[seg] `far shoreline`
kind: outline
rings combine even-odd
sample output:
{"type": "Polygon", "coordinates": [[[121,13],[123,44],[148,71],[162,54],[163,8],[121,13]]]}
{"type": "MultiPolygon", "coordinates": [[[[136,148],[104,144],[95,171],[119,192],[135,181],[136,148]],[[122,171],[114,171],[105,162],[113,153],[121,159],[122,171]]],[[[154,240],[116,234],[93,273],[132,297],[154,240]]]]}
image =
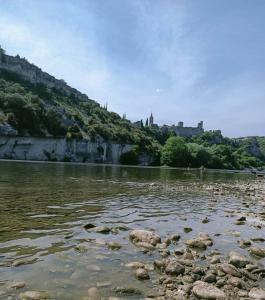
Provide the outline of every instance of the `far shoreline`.
{"type": "Polygon", "coordinates": [[[243,174],[254,175],[258,174],[265,175],[265,171],[260,171],[254,170],[254,174],[252,170],[242,170],[220,169],[216,169],[204,168],[203,170],[200,168],[191,168],[163,166],[153,166],[133,165],[117,164],[97,163],[75,162],[54,161],[34,160],[28,160],[10,159],[6,159],[0,158],[0,162],[14,162],[18,163],[47,164],[59,164],[72,165],[91,166],[114,167],[121,168],[125,167],[126,168],[134,168],[155,169],[177,170],[184,171],[198,171],[216,173],[218,172],[223,173],[238,173],[243,174]]]}

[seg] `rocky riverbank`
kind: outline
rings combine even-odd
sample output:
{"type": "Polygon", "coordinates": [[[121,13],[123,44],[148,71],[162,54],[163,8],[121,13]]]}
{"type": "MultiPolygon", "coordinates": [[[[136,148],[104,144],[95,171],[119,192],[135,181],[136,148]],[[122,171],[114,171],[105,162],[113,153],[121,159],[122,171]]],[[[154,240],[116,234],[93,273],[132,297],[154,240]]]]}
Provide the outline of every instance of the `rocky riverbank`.
{"type": "MultiPolygon", "coordinates": [[[[233,223],[236,229],[230,232],[236,239],[235,243],[231,246],[232,250],[227,253],[216,246],[223,235],[223,223],[215,233],[203,232],[192,234],[195,230],[186,219],[188,225],[181,230],[177,227],[174,234],[166,236],[160,234],[159,229],[145,228],[130,228],[126,226],[108,226],[101,224],[88,223],[83,226],[86,233],[94,235],[92,239],[87,239],[75,246],[75,251],[82,253],[88,253],[91,243],[99,245],[115,253],[119,252],[126,245],[116,241],[120,234],[124,234],[123,242],[132,245],[134,250],[145,254],[146,260],[134,261],[123,261],[123,270],[131,270],[131,276],[143,283],[147,282],[153,287],[148,293],[129,283],[125,286],[112,285],[112,278],[107,282],[99,282],[97,286],[91,286],[86,293],[80,300],[111,300],[126,299],[165,300],[169,299],[184,300],[188,299],[223,300],[265,300],[265,259],[265,179],[245,183],[219,183],[215,184],[203,183],[192,184],[189,188],[202,190],[211,196],[212,203],[217,203],[222,196],[231,195],[242,196],[241,208],[225,210],[225,219],[233,218],[233,223]],[[245,239],[241,238],[243,225],[256,229],[257,235],[245,239]],[[108,297],[101,295],[101,288],[108,286],[114,296],[108,297]]],[[[22,291],[14,296],[10,295],[8,299],[38,300],[43,299],[52,299],[48,292],[28,290],[26,281],[11,282],[2,289],[2,295],[13,290],[22,291]]],[[[145,184],[144,188],[153,191],[163,188],[158,183],[145,184]]],[[[173,191],[187,189],[187,186],[175,185],[167,185],[167,191],[173,191]]],[[[25,259],[13,261],[10,267],[15,267],[32,262],[25,259]]],[[[215,220],[205,215],[201,217],[201,224],[210,224],[215,220]]],[[[73,236],[66,236],[70,240],[73,236]]],[[[185,213],[182,217],[185,221],[185,213]]],[[[96,270],[97,265],[92,266],[96,270]]]]}

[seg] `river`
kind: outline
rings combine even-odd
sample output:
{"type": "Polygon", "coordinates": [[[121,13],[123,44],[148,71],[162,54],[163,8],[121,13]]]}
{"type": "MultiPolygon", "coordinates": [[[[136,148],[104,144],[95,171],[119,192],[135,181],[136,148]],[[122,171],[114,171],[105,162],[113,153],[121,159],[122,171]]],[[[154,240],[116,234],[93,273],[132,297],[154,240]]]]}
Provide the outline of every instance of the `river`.
{"type": "MultiPolygon", "coordinates": [[[[209,251],[218,250],[224,255],[236,249],[248,256],[248,249],[238,249],[239,234],[241,239],[247,240],[255,236],[265,236],[262,220],[256,218],[252,220],[252,214],[264,209],[264,205],[256,195],[243,193],[240,187],[255,184],[256,180],[253,175],[223,172],[207,172],[170,169],[58,163],[5,162],[1,160],[0,165],[0,299],[16,299],[24,291],[46,291],[50,299],[65,300],[75,300],[88,299],[88,289],[96,286],[103,300],[112,296],[121,299],[142,299],[158,292],[158,276],[152,267],[154,259],[160,256],[158,251],[147,252],[135,246],[129,239],[129,232],[133,229],[145,229],[154,231],[163,239],[170,235],[178,233],[181,237],[178,246],[183,246],[184,241],[196,236],[201,232],[207,232],[215,242],[209,251]],[[131,261],[144,261],[149,267],[150,280],[141,281],[135,277],[132,269],[125,267],[131,261]],[[109,227],[111,231],[106,234],[93,232],[84,228],[86,224],[109,227]],[[117,293],[117,287],[129,287],[142,291],[142,295],[117,293]],[[21,289],[9,289],[10,283],[24,281],[26,286],[21,289]],[[243,214],[248,214],[248,222],[239,226],[234,223],[243,214]],[[107,244],[114,241],[121,245],[120,249],[110,249],[107,244]],[[207,223],[202,221],[207,217],[207,223]]],[[[173,251],[176,245],[171,244],[168,250],[173,251]]],[[[264,264],[264,259],[258,259],[259,264],[264,264]]],[[[264,280],[259,284],[264,287],[264,280]]]]}

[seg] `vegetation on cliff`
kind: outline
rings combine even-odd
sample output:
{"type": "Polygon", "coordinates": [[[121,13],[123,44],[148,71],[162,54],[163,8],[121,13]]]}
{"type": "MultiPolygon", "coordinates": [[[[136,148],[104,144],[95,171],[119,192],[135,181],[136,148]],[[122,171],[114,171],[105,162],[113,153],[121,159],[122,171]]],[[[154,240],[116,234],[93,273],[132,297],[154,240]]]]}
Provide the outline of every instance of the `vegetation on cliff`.
{"type": "Polygon", "coordinates": [[[68,96],[56,89],[50,89],[42,84],[33,84],[24,80],[18,75],[9,71],[1,70],[0,75],[0,123],[6,122],[18,131],[19,135],[66,137],[70,139],[89,139],[93,141],[98,137],[111,142],[135,144],[139,146],[141,150],[153,153],[157,152],[159,148],[159,143],[140,129],[135,127],[129,120],[122,118],[116,113],[107,111],[94,101],[82,101],[78,100],[73,96],[68,96]]]}

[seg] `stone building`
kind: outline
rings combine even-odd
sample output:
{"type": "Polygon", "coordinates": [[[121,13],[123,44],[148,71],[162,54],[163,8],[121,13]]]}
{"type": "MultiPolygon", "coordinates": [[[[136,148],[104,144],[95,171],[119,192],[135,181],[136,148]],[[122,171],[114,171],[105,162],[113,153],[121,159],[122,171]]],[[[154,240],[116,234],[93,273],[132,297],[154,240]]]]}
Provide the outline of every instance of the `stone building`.
{"type": "Polygon", "coordinates": [[[197,126],[198,127],[185,127],[183,122],[181,121],[177,123],[179,124],[177,125],[171,125],[173,126],[164,125],[161,127],[161,131],[164,132],[175,132],[176,136],[185,137],[192,137],[197,136],[203,133],[204,132],[203,125],[203,121],[200,121],[197,126]]]}
{"type": "MultiPolygon", "coordinates": [[[[172,126],[167,125],[159,126],[160,125],[154,123],[154,117],[152,113],[148,119],[148,126],[154,130],[161,131],[162,133],[173,132],[178,136],[185,137],[192,137],[197,136],[203,133],[204,131],[203,125],[203,121],[200,121],[197,125],[197,127],[185,127],[183,122],[182,121],[178,122],[178,125],[170,125],[172,126]]],[[[136,126],[140,124],[141,123],[137,122],[135,124],[136,126]]]]}

